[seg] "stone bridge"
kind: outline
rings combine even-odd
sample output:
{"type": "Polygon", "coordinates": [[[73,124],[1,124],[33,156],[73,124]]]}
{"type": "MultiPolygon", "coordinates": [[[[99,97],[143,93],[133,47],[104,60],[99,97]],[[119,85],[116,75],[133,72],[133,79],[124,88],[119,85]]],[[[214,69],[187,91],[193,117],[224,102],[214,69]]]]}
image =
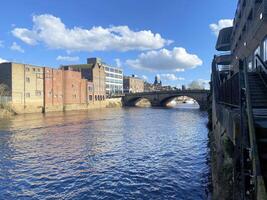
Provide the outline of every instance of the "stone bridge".
{"type": "Polygon", "coordinates": [[[126,94],[123,98],[123,102],[124,106],[135,106],[138,101],[142,99],[146,99],[150,102],[152,107],[164,107],[176,97],[185,96],[189,97],[193,99],[199,104],[200,108],[201,109],[205,109],[207,108],[208,100],[209,90],[172,90],[168,91],[157,91],[153,92],[135,93],[126,94]]]}

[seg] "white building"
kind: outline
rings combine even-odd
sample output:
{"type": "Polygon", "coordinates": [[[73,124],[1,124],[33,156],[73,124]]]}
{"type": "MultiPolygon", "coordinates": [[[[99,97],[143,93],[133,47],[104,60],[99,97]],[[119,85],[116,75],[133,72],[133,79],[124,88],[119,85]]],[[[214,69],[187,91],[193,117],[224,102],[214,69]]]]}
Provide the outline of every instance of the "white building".
{"type": "Polygon", "coordinates": [[[109,96],[122,94],[123,92],[123,70],[120,68],[112,67],[104,63],[103,63],[105,68],[106,78],[106,94],[109,96]]]}

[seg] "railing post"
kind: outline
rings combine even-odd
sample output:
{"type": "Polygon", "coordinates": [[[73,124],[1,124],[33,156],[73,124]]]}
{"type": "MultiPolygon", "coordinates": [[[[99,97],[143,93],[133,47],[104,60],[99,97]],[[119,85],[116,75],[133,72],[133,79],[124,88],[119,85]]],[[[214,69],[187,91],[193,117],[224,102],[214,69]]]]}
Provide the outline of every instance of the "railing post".
{"type": "Polygon", "coordinates": [[[241,193],[241,198],[245,200],[245,196],[244,195],[246,191],[245,192],[245,187],[244,166],[244,144],[245,128],[245,118],[244,120],[245,114],[244,116],[245,110],[245,103],[246,97],[245,99],[246,91],[244,83],[244,64],[242,60],[239,60],[239,101],[240,125],[241,140],[240,145],[240,152],[241,170],[241,193]]]}

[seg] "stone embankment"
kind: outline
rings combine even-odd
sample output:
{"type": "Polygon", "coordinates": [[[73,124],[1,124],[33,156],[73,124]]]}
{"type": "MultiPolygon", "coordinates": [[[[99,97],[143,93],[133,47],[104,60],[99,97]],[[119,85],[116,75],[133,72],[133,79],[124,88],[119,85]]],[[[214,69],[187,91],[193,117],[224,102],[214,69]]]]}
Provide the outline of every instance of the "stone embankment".
{"type": "Polygon", "coordinates": [[[120,98],[110,98],[112,99],[107,99],[106,102],[106,106],[104,107],[109,108],[122,107],[122,99],[120,98]]]}
{"type": "Polygon", "coordinates": [[[10,108],[12,107],[0,105],[0,118],[9,118],[15,115],[17,114],[10,108]]]}
{"type": "Polygon", "coordinates": [[[42,113],[42,111],[49,112],[55,112],[62,111],[60,112],[79,110],[90,110],[104,108],[109,108],[122,107],[122,99],[120,98],[114,98],[110,99],[106,99],[105,101],[99,102],[92,104],[76,104],[61,106],[47,107],[44,111],[42,108],[33,106],[31,107],[23,108],[23,106],[15,106],[13,109],[12,106],[0,106],[0,118],[8,118],[13,116],[17,114],[37,113],[42,113]]]}

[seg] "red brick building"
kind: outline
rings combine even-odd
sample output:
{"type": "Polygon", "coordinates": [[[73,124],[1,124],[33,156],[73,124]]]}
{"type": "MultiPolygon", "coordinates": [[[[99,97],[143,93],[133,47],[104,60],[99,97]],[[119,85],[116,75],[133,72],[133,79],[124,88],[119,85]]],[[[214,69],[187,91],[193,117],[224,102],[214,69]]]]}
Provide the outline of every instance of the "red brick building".
{"type": "Polygon", "coordinates": [[[44,104],[45,108],[47,108],[53,106],[63,106],[63,99],[64,95],[63,88],[63,70],[59,69],[55,69],[46,67],[44,69],[44,104]]]}
{"type": "Polygon", "coordinates": [[[87,102],[87,81],[86,79],[82,79],[81,74],[80,72],[67,70],[63,70],[63,74],[64,76],[63,81],[64,101],[64,105],[67,104],[86,104],[87,102]]]}

